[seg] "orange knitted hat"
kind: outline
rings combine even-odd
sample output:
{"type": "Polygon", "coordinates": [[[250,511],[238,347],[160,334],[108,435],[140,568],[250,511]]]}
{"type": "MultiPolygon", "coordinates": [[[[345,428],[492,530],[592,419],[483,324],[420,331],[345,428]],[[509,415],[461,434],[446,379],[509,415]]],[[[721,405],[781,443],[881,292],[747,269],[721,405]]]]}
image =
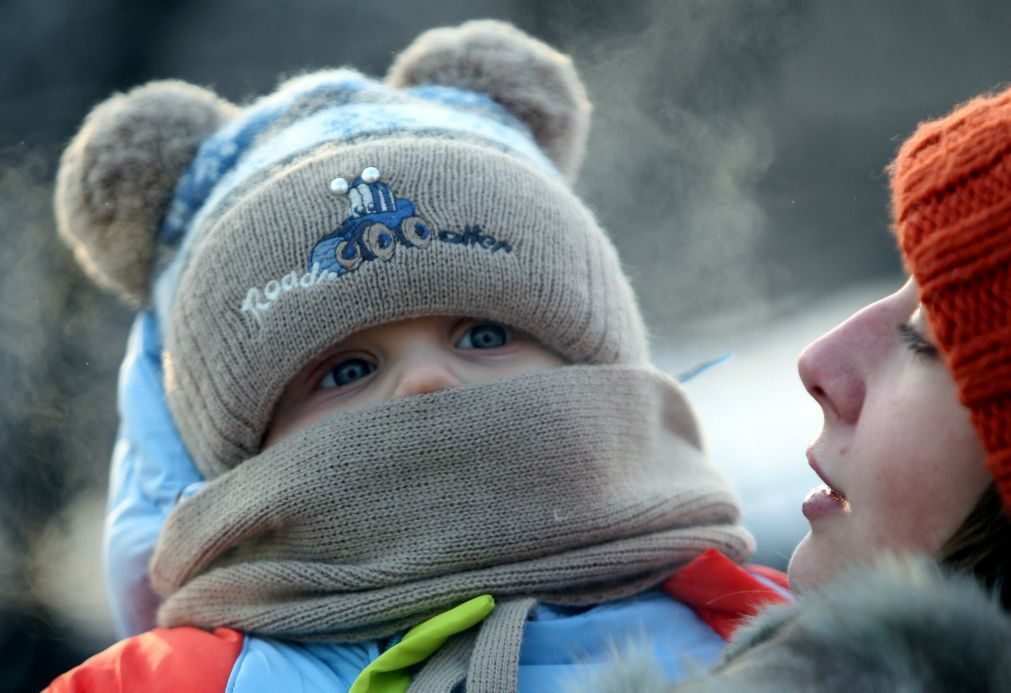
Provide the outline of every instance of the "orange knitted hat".
{"type": "Polygon", "coordinates": [[[907,268],[919,284],[921,301],[957,385],[961,402],[971,411],[972,421],[988,455],[987,463],[1007,510],[1011,513],[1011,266],[1011,88],[995,95],[978,97],[964,104],[944,118],[922,124],[902,146],[891,170],[892,202],[896,231],[907,268]]]}

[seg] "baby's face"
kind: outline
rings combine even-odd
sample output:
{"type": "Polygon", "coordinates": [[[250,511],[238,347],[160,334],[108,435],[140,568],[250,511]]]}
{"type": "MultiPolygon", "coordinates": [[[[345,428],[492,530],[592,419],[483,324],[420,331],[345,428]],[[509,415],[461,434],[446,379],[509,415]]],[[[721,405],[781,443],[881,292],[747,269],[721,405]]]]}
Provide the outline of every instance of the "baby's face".
{"type": "Polygon", "coordinates": [[[286,387],[276,407],[262,445],[265,449],[320,418],[341,411],[346,411],[401,397],[426,393],[564,365],[563,359],[528,336],[508,326],[484,320],[454,317],[426,317],[390,323],[362,330],[336,344],[315,361],[308,364],[286,387]]]}

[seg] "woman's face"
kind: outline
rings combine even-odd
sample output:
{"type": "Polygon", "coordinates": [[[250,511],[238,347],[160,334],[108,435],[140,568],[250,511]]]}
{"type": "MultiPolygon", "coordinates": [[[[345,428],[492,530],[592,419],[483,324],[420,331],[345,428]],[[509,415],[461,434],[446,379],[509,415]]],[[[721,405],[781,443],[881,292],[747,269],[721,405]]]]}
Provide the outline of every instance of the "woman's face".
{"type": "Polygon", "coordinates": [[[865,562],[884,552],[924,551],[935,555],[967,516],[992,479],[984,465],[985,455],[966,410],[958,401],[956,388],[919,304],[917,286],[911,279],[897,292],[870,305],[807,347],[798,361],[802,383],[823,409],[824,425],[820,435],[808,452],[809,463],[826,484],[811,491],[802,508],[812,527],[795,551],[789,569],[791,583],[800,590],[821,584],[852,563],[865,562]]]}

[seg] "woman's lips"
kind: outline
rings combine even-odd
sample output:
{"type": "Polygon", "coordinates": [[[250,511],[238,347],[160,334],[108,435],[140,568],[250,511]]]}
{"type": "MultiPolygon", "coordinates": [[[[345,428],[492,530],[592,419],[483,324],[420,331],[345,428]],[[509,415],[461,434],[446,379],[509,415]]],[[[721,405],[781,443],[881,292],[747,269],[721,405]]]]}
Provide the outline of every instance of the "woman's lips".
{"type": "Polygon", "coordinates": [[[848,512],[850,507],[849,503],[844,497],[827,485],[823,484],[811,490],[804,500],[802,507],[802,512],[809,521],[820,519],[834,514],[848,512]]]}
{"type": "Polygon", "coordinates": [[[808,448],[807,457],[810,465],[817,475],[825,482],[811,490],[804,500],[802,507],[802,512],[807,519],[811,521],[839,513],[848,512],[850,508],[850,504],[844,495],[832,486],[819,467],[812,451],[808,448]]]}

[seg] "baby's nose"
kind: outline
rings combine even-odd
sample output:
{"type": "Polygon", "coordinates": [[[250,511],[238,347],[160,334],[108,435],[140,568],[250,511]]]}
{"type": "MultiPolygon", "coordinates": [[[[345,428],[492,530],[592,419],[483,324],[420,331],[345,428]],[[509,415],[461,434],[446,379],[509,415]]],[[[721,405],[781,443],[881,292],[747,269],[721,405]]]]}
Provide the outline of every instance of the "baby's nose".
{"type": "Polygon", "coordinates": [[[398,376],[392,397],[397,398],[428,393],[459,386],[461,382],[459,379],[447,365],[439,362],[415,362],[406,365],[398,376]]]}

